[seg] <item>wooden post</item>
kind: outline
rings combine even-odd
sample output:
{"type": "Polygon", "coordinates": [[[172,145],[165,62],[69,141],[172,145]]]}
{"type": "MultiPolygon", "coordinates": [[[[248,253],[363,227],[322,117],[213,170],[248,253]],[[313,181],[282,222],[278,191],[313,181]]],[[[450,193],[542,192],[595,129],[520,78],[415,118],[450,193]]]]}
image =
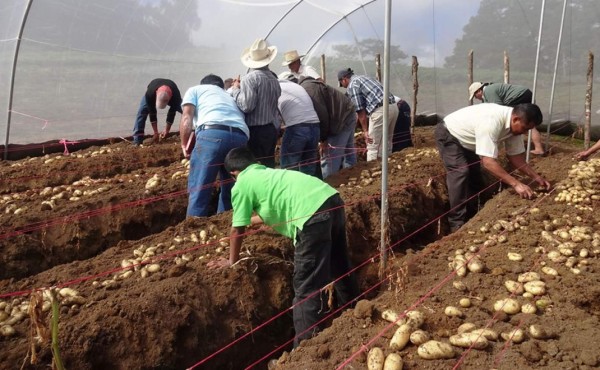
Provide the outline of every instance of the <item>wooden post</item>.
{"type": "Polygon", "coordinates": [[[381,63],[381,57],[379,53],[375,55],[376,71],[376,79],[380,82],[382,82],[381,63]]]}
{"type": "MultiPolygon", "coordinates": [[[[412,137],[414,134],[415,119],[416,115],[418,101],[417,98],[419,85],[418,80],[418,68],[419,64],[416,56],[412,56],[412,68],[413,90],[413,105],[411,111],[411,115],[410,132],[412,137]]],[[[413,139],[413,143],[417,143],[414,141],[413,139]]]]}
{"type": "Polygon", "coordinates": [[[585,99],[585,113],[584,136],[584,146],[585,150],[589,149],[590,145],[591,116],[592,91],[593,81],[593,72],[594,54],[589,50],[588,64],[587,75],[587,87],[585,99]]]}
{"type": "MultiPolygon", "coordinates": [[[[468,54],[468,66],[467,77],[468,81],[467,92],[470,85],[474,82],[473,79],[473,50],[471,49],[468,54]]],[[[472,99],[469,99],[468,104],[472,106],[473,103],[472,99]]]]}
{"type": "Polygon", "coordinates": [[[505,84],[509,84],[510,82],[510,70],[509,57],[507,52],[505,49],[504,54],[504,82],[505,84]]]}
{"type": "Polygon", "coordinates": [[[326,69],[325,54],[322,54],[320,59],[321,73],[321,77],[324,83],[326,83],[326,69]]]}

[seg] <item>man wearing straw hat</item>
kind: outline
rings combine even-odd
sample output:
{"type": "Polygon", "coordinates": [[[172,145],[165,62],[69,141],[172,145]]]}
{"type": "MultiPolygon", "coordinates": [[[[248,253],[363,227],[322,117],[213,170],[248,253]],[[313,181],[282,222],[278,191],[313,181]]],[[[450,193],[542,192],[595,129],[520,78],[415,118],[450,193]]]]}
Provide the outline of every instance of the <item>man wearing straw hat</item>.
{"type": "Polygon", "coordinates": [[[270,167],[275,167],[274,159],[276,143],[278,138],[278,100],[281,94],[281,89],[276,74],[269,69],[269,65],[275,58],[277,54],[277,48],[269,45],[264,39],[256,39],[250,48],[245,49],[241,56],[242,63],[251,70],[242,80],[238,79],[233,80],[231,94],[241,111],[245,113],[245,120],[250,132],[250,138],[248,142],[248,146],[256,158],[263,164],[270,167]]]}
{"type": "MultiPolygon", "coordinates": [[[[514,107],[519,104],[524,103],[532,103],[533,94],[531,90],[523,86],[510,84],[498,83],[491,83],[473,82],[469,88],[469,99],[472,100],[475,98],[485,103],[494,103],[506,106],[514,107]]],[[[532,142],[534,145],[534,150],[531,151],[532,154],[541,155],[545,153],[542,142],[541,135],[536,128],[532,128],[532,142]]]]}
{"type": "Polygon", "coordinates": [[[284,60],[281,66],[287,66],[296,79],[300,79],[302,77],[311,77],[315,79],[321,79],[320,75],[315,69],[310,66],[301,64],[301,59],[306,55],[299,55],[297,50],[292,50],[284,53],[284,60]]]}
{"type": "Polygon", "coordinates": [[[168,79],[159,78],[151,81],[147,87],[146,92],[142,98],[140,104],[136,117],[133,133],[133,141],[135,145],[139,145],[143,143],[146,119],[149,115],[153,131],[153,140],[155,143],[166,136],[169,132],[174,120],[176,112],[182,113],[181,104],[182,100],[180,92],[177,86],[173,81],[168,79]],[[170,108],[167,114],[165,130],[159,135],[157,124],[157,109],[164,109],[168,104],[170,108]]]}

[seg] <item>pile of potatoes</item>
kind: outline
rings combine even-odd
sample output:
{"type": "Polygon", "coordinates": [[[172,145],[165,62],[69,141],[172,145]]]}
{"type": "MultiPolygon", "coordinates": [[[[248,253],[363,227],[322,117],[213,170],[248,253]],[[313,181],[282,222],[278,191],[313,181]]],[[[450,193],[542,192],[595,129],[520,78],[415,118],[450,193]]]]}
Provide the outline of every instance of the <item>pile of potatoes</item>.
{"type": "Polygon", "coordinates": [[[475,273],[479,273],[483,272],[485,268],[485,264],[480,256],[476,254],[478,250],[478,246],[471,246],[467,252],[462,249],[455,250],[455,255],[449,257],[449,267],[450,271],[455,271],[456,275],[460,277],[466,276],[468,272],[475,273]]]}
{"type": "Polygon", "coordinates": [[[568,178],[556,187],[560,191],[554,199],[557,202],[563,202],[573,206],[578,209],[588,211],[594,211],[590,204],[594,200],[600,200],[600,195],[597,189],[600,175],[595,168],[600,166],[600,159],[594,158],[588,161],[581,161],[573,165],[568,174],[568,178]]]}
{"type": "MultiPolygon", "coordinates": [[[[0,300],[0,336],[8,337],[18,334],[14,326],[29,316],[30,308],[30,301],[23,297],[18,297],[9,302],[0,300]]],[[[72,308],[76,308],[82,305],[86,304],[86,300],[77,290],[67,287],[57,289],[56,295],[60,305],[72,308]]],[[[42,312],[46,312],[50,310],[52,305],[52,296],[49,289],[44,289],[42,296],[42,312]]]]}

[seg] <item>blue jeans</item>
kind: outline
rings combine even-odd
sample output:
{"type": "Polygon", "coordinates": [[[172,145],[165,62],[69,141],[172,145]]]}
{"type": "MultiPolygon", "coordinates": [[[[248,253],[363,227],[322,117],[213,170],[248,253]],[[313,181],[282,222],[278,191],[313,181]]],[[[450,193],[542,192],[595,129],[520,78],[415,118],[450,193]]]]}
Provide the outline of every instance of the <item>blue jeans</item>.
{"type": "Polygon", "coordinates": [[[196,143],[190,158],[190,170],[188,180],[188,187],[189,199],[187,211],[187,216],[208,216],[210,201],[218,173],[221,183],[217,213],[231,209],[231,189],[233,185],[233,179],[225,169],[223,164],[226,155],[231,149],[245,146],[248,140],[247,136],[240,132],[210,129],[196,131],[196,143]]]}
{"type": "Polygon", "coordinates": [[[318,155],[318,145],[320,130],[318,123],[301,123],[286,128],[281,143],[281,153],[280,164],[281,168],[297,170],[306,174],[315,176],[317,175],[318,155]]]}
{"type": "Polygon", "coordinates": [[[347,118],[342,131],[335,135],[332,135],[327,138],[327,143],[334,148],[327,147],[323,152],[321,164],[323,177],[324,179],[338,172],[340,168],[349,168],[355,165],[357,161],[356,151],[354,145],[354,135],[357,119],[356,112],[347,118]]]}
{"type": "Polygon", "coordinates": [[[135,144],[140,144],[143,142],[144,138],[145,123],[149,114],[149,111],[145,96],[144,94],[141,100],[136,117],[133,132],[133,140],[135,144]]]}

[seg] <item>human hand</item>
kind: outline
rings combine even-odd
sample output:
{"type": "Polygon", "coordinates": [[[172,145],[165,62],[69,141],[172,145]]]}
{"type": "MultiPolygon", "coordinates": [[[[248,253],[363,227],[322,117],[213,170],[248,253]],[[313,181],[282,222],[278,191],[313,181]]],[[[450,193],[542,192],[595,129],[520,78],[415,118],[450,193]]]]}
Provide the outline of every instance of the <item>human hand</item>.
{"type": "Polygon", "coordinates": [[[532,199],[532,198],[534,194],[531,188],[528,186],[520,182],[513,186],[513,187],[518,194],[523,198],[528,199],[532,199]]]}
{"type": "Polygon", "coordinates": [[[231,266],[229,259],[223,257],[219,257],[218,259],[210,261],[207,263],[207,267],[211,269],[215,269],[229,267],[231,266]]]}
{"type": "Polygon", "coordinates": [[[575,159],[583,161],[587,160],[587,159],[589,155],[588,153],[587,155],[587,151],[584,151],[580,152],[575,155],[575,159]]]}
{"type": "Polygon", "coordinates": [[[160,140],[160,136],[158,132],[155,132],[153,135],[153,143],[158,143],[160,140]]]}
{"type": "Polygon", "coordinates": [[[365,138],[365,142],[368,144],[371,144],[375,141],[369,136],[368,132],[363,132],[364,138],[365,138]]]}
{"type": "Polygon", "coordinates": [[[159,138],[161,140],[165,139],[169,133],[169,131],[170,130],[166,129],[164,131],[160,133],[159,138]]]}
{"type": "Polygon", "coordinates": [[[535,179],[536,183],[547,191],[551,189],[551,184],[545,179],[541,177],[535,179]]]}
{"type": "Polygon", "coordinates": [[[241,79],[239,74],[237,77],[233,79],[232,84],[231,86],[236,89],[239,89],[240,87],[241,79]]]}

